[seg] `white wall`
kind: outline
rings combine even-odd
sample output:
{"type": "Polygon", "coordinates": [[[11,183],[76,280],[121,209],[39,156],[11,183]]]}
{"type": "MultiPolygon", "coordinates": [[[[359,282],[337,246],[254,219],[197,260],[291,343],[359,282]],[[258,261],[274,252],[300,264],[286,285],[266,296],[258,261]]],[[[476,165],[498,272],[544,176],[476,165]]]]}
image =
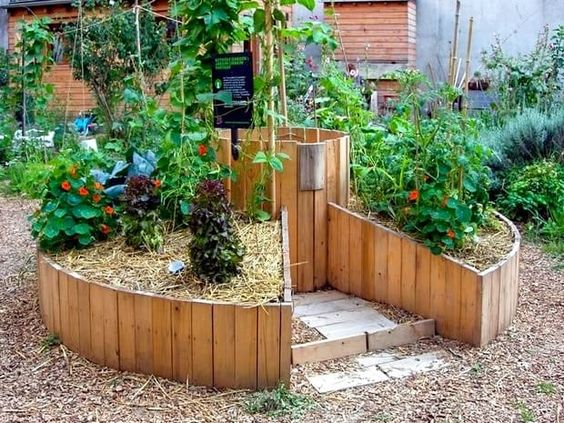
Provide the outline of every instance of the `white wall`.
{"type": "MultiPolygon", "coordinates": [[[[564,0],[462,0],[459,52],[465,62],[469,17],[474,16],[474,32],[471,59],[471,73],[481,69],[480,54],[484,49],[488,51],[497,34],[503,42],[504,51],[512,54],[529,52],[534,46],[539,32],[548,24],[552,29],[559,24],[564,24],[564,0]]],[[[419,69],[428,72],[429,63],[437,76],[443,79],[447,70],[449,43],[453,38],[454,32],[455,0],[417,0],[417,62],[419,69]]]]}

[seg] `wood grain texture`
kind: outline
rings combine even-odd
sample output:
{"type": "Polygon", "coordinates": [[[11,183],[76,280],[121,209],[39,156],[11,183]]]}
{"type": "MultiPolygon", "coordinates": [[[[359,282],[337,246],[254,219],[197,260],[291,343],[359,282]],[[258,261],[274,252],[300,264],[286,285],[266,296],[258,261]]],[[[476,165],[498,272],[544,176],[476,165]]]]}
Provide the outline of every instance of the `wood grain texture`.
{"type": "Polygon", "coordinates": [[[338,265],[339,251],[338,244],[339,240],[338,225],[338,210],[334,205],[330,204],[328,208],[328,248],[327,271],[327,277],[329,285],[334,288],[338,288],[338,265]]]}
{"type": "Polygon", "coordinates": [[[430,263],[430,317],[436,320],[436,329],[438,334],[444,334],[444,322],[447,316],[446,309],[448,306],[446,302],[446,292],[447,287],[446,282],[446,264],[445,259],[441,256],[432,255],[430,263]]]}
{"type": "Polygon", "coordinates": [[[68,334],[70,331],[70,326],[68,306],[69,306],[69,293],[68,278],[66,273],[62,270],[59,271],[58,280],[59,304],[60,316],[60,333],[59,337],[63,344],[67,345],[68,339],[68,334]]]}
{"type": "Polygon", "coordinates": [[[192,302],[192,381],[193,385],[213,386],[213,314],[213,306],[211,303],[199,302],[192,302]]]}
{"type": "Polygon", "coordinates": [[[174,380],[184,383],[192,383],[192,338],[191,334],[192,326],[192,305],[190,302],[174,300],[171,305],[172,341],[172,354],[173,376],[174,380]]]}
{"type": "Polygon", "coordinates": [[[119,369],[120,364],[119,359],[119,324],[118,313],[117,292],[109,287],[104,286],[102,291],[103,305],[104,344],[104,362],[106,366],[113,368],[119,369]]]}
{"type": "Polygon", "coordinates": [[[480,277],[474,272],[464,267],[461,271],[460,311],[460,339],[465,342],[475,345],[480,343],[479,337],[480,323],[479,300],[481,293],[480,277]]]}
{"type": "Polygon", "coordinates": [[[355,253],[361,255],[361,288],[360,297],[369,300],[377,299],[377,285],[378,281],[377,272],[377,265],[376,258],[378,254],[377,248],[375,228],[368,220],[362,220],[361,225],[361,234],[362,238],[361,249],[355,253]]]}
{"type": "Polygon", "coordinates": [[[101,286],[97,284],[90,284],[90,326],[91,348],[91,360],[98,364],[104,365],[105,361],[104,326],[104,313],[105,289],[101,286]]]}
{"type": "Polygon", "coordinates": [[[408,311],[415,313],[416,311],[416,258],[417,247],[415,242],[407,238],[402,238],[401,243],[401,300],[402,308],[408,311]]]}
{"type": "Polygon", "coordinates": [[[402,241],[400,237],[390,234],[388,237],[388,251],[387,260],[388,282],[388,300],[389,304],[399,307],[401,307],[401,300],[402,296],[401,292],[402,286],[401,282],[402,270],[402,241]]]}
{"type": "Polygon", "coordinates": [[[362,245],[362,220],[352,216],[349,221],[348,264],[348,276],[350,293],[360,297],[362,294],[362,245]]]}
{"type": "Polygon", "coordinates": [[[299,232],[297,245],[298,251],[297,259],[298,263],[297,282],[297,292],[312,292],[314,289],[314,260],[315,256],[314,249],[314,226],[312,222],[314,214],[314,193],[311,191],[300,191],[298,194],[298,224],[299,232]]]}
{"type": "Polygon", "coordinates": [[[258,343],[258,307],[252,307],[248,308],[242,307],[238,307],[235,311],[235,336],[234,349],[235,359],[234,357],[236,371],[235,378],[235,387],[245,389],[257,389],[258,343]]]}
{"type": "Polygon", "coordinates": [[[423,316],[430,316],[430,271],[431,253],[428,248],[420,244],[418,244],[416,248],[416,276],[415,299],[415,310],[423,316]]]}
{"type": "Polygon", "coordinates": [[[171,301],[165,298],[155,297],[152,300],[152,338],[153,360],[153,374],[166,378],[172,379],[173,373],[172,340],[171,301]]]}
{"type": "Polygon", "coordinates": [[[292,304],[282,304],[280,307],[280,361],[280,375],[278,379],[288,387],[290,387],[290,378],[292,354],[291,355],[292,335],[292,304]]]}
{"type": "MultiPolygon", "coordinates": [[[[328,239],[328,214],[327,191],[324,189],[314,192],[314,276],[314,288],[317,289],[323,288],[327,283],[328,239]]],[[[324,154],[323,160],[326,160],[324,154]]]]}
{"type": "Polygon", "coordinates": [[[259,389],[275,387],[278,382],[280,375],[280,308],[275,306],[266,305],[258,309],[258,361],[257,386],[259,389]]]}
{"type": "Polygon", "coordinates": [[[138,372],[146,374],[153,374],[153,359],[152,312],[152,297],[143,295],[136,295],[134,303],[135,311],[135,339],[136,361],[136,368],[138,372]]]}
{"type": "Polygon", "coordinates": [[[236,332],[235,315],[235,307],[232,305],[216,304],[213,307],[213,362],[214,386],[220,388],[234,387],[236,383],[235,370],[236,365],[235,350],[235,336],[236,332]]]}
{"type": "Polygon", "coordinates": [[[278,175],[280,187],[279,187],[281,206],[287,207],[288,219],[288,227],[290,248],[291,274],[292,283],[297,284],[298,279],[297,275],[298,269],[296,265],[298,262],[298,239],[299,235],[298,226],[298,206],[297,193],[298,179],[297,147],[297,143],[293,142],[286,142],[280,144],[280,151],[288,155],[290,159],[285,161],[283,174],[278,175]]]}
{"type": "Polygon", "coordinates": [[[345,357],[358,354],[362,354],[367,352],[367,342],[365,333],[336,339],[326,339],[292,346],[292,362],[294,365],[317,362],[345,357]]]}
{"type": "Polygon", "coordinates": [[[79,315],[78,314],[79,332],[79,351],[81,355],[87,358],[91,358],[91,341],[90,318],[90,283],[84,281],[78,278],[75,278],[77,281],[78,305],[79,315]]]}
{"type": "Polygon", "coordinates": [[[118,312],[119,342],[119,366],[120,370],[132,372],[136,372],[136,363],[135,322],[135,298],[134,294],[124,291],[117,292],[118,312]]]}
{"type": "Polygon", "coordinates": [[[337,289],[345,293],[351,293],[350,284],[350,276],[349,272],[350,266],[349,260],[350,260],[349,250],[350,234],[350,224],[351,216],[347,213],[340,210],[337,214],[337,220],[338,222],[337,231],[339,239],[337,247],[338,254],[337,283],[337,289]]]}
{"type": "Polygon", "coordinates": [[[67,274],[68,294],[68,313],[67,318],[69,322],[68,327],[67,340],[65,341],[65,345],[74,352],[79,353],[80,351],[80,334],[79,309],[78,288],[78,284],[75,278],[71,275],[67,274]]]}
{"type": "Polygon", "coordinates": [[[299,170],[299,190],[304,191],[321,190],[325,188],[326,167],[325,156],[325,145],[320,143],[316,144],[298,144],[299,170]]]}
{"type": "Polygon", "coordinates": [[[460,339],[460,327],[461,305],[461,266],[458,264],[450,260],[446,260],[445,275],[445,296],[446,302],[444,305],[445,309],[445,318],[443,328],[444,332],[444,336],[454,339],[460,339]]]}

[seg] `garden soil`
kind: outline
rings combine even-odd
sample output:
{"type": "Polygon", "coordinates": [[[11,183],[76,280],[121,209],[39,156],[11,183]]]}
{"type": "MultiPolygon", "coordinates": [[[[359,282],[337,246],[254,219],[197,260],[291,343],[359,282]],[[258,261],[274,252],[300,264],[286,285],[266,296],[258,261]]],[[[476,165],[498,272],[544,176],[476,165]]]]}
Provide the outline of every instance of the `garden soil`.
{"type": "Polygon", "coordinates": [[[39,318],[36,287],[35,245],[29,236],[27,218],[33,204],[25,200],[0,198],[0,422],[257,422],[276,421],[325,422],[518,422],[523,421],[564,422],[564,273],[554,270],[555,262],[534,246],[525,244],[522,251],[520,299],[514,326],[482,350],[438,337],[422,341],[412,346],[389,350],[402,355],[441,350],[448,354],[448,367],[439,371],[324,395],[316,394],[305,378],[310,373],[354,368],[354,359],[344,359],[293,368],[291,390],[313,397],[315,405],[299,417],[270,417],[247,414],[244,407],[250,393],[242,391],[220,391],[191,387],[157,378],[115,371],[92,364],[62,346],[48,346],[48,334],[39,318]]]}

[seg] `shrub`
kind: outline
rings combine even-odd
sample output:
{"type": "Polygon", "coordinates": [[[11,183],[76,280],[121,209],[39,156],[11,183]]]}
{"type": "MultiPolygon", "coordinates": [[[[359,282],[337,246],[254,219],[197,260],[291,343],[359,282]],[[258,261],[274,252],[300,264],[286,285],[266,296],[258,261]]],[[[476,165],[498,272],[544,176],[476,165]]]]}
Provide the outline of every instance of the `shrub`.
{"type": "Polygon", "coordinates": [[[104,193],[102,184],[96,182],[89,174],[89,169],[79,163],[69,166],[64,163],[56,166],[52,171],[46,182],[46,188],[42,196],[41,208],[32,215],[32,236],[39,240],[40,246],[47,251],[55,251],[63,249],[85,247],[90,245],[97,240],[105,239],[114,232],[116,224],[116,215],[111,207],[110,201],[104,193]]]}
{"type": "Polygon", "coordinates": [[[564,165],[549,161],[539,161],[523,168],[517,167],[511,170],[507,177],[507,184],[504,195],[499,203],[505,212],[510,217],[523,222],[534,220],[541,222],[551,218],[551,211],[564,210],[564,165]]]}
{"type": "Polygon", "coordinates": [[[146,176],[134,176],[128,179],[123,198],[124,202],[124,214],[122,218],[122,225],[127,244],[137,248],[144,247],[151,251],[158,251],[162,248],[164,241],[164,227],[157,210],[160,204],[160,200],[158,192],[160,185],[160,181],[146,176]]]}
{"type": "Polygon", "coordinates": [[[366,133],[364,141],[356,146],[358,152],[353,161],[353,170],[358,194],[368,209],[390,216],[400,228],[424,240],[425,244],[437,255],[444,250],[460,247],[484,221],[484,212],[488,199],[487,189],[489,181],[487,168],[484,163],[489,153],[476,139],[478,127],[477,122],[451,110],[450,105],[459,94],[457,90],[447,87],[437,91],[420,89],[421,84],[427,84],[426,78],[417,72],[408,71],[397,75],[403,87],[396,113],[386,123],[384,127],[372,129],[366,133]],[[433,104],[429,117],[423,109],[433,104]]]}
{"type": "Polygon", "coordinates": [[[207,180],[200,183],[197,187],[192,209],[189,216],[188,223],[193,235],[189,245],[191,262],[194,270],[204,281],[215,282],[223,282],[240,273],[242,260],[244,255],[244,249],[234,227],[233,220],[233,212],[228,202],[224,186],[221,181],[207,180]]]}
{"type": "Polygon", "coordinates": [[[489,131],[482,135],[481,142],[488,147],[492,149],[494,153],[491,158],[490,165],[495,172],[507,171],[510,167],[525,165],[534,161],[552,158],[564,163],[564,109],[551,114],[532,109],[527,109],[521,114],[507,121],[504,127],[489,131]]]}

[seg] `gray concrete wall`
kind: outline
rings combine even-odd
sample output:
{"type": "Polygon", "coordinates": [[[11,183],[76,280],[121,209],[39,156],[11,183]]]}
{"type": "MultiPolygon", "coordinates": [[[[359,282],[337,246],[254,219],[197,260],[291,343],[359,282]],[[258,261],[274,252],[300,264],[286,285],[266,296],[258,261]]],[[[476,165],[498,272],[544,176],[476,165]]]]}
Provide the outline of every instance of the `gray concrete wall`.
{"type": "MultiPolygon", "coordinates": [[[[553,28],[559,24],[564,24],[564,0],[462,0],[459,52],[465,62],[469,18],[474,16],[474,32],[471,59],[471,74],[482,69],[480,58],[482,50],[489,50],[497,35],[502,41],[504,50],[510,54],[526,53],[534,47],[539,33],[546,24],[553,28]]],[[[449,42],[454,38],[455,0],[417,0],[417,62],[418,68],[428,73],[430,64],[439,79],[445,79],[449,52],[449,42]]]]}

